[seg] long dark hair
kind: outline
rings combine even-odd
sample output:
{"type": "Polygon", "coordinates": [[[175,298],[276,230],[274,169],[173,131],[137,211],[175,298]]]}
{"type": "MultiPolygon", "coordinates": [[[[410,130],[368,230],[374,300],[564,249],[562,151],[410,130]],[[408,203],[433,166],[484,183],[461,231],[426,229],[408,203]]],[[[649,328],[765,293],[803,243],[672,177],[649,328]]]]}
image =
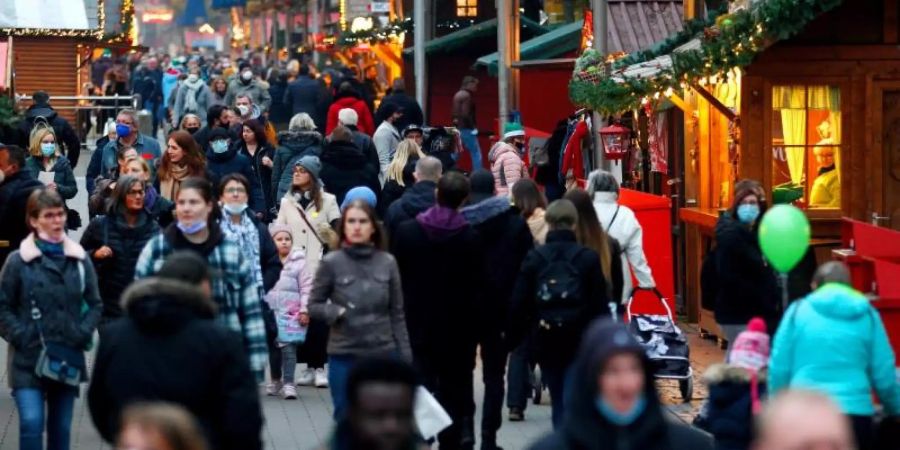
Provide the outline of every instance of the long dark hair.
{"type": "MultiPolygon", "coordinates": [[[[177,130],[170,133],[169,138],[174,140],[177,145],[184,151],[183,161],[189,168],[190,177],[196,177],[203,176],[206,169],[206,164],[205,157],[191,134],[183,130],[177,130]]],[[[169,160],[168,152],[164,150],[161,160],[157,175],[159,180],[168,179],[172,164],[169,160]]]]}
{"type": "Polygon", "coordinates": [[[145,188],[143,180],[133,175],[123,175],[118,178],[116,182],[116,186],[107,204],[107,212],[109,215],[113,215],[119,212],[120,208],[124,206],[127,195],[134,184],[139,184],[145,188]]]}
{"type": "Polygon", "coordinates": [[[346,238],[345,225],[348,212],[353,209],[357,209],[363,211],[372,223],[374,228],[374,232],[371,238],[371,243],[376,249],[383,250],[385,246],[384,232],[379,222],[374,208],[365,201],[358,199],[350,203],[344,210],[341,216],[340,223],[337,234],[339,240],[338,244],[341,245],[345,242],[346,238]]]}
{"type": "MultiPolygon", "coordinates": [[[[254,134],[256,141],[257,145],[261,148],[269,145],[269,143],[265,133],[265,129],[259,120],[255,119],[251,119],[243,122],[243,127],[249,128],[254,134]]],[[[241,140],[243,141],[243,137],[241,140]]]]}
{"type": "Polygon", "coordinates": [[[523,217],[527,219],[533,214],[535,210],[539,208],[546,209],[547,205],[546,197],[540,191],[536,183],[532,179],[523,178],[518,181],[512,186],[511,193],[514,205],[519,208],[523,217]]]}
{"type": "Polygon", "coordinates": [[[599,255],[603,274],[609,283],[613,283],[611,267],[612,256],[609,241],[609,237],[602,227],[600,223],[589,194],[585,191],[580,189],[574,189],[567,192],[563,198],[572,202],[578,212],[578,220],[576,226],[576,232],[577,240],[583,245],[596,251],[599,255]]]}
{"type": "Polygon", "coordinates": [[[203,178],[197,177],[188,177],[182,182],[175,200],[177,208],[177,198],[186,190],[196,190],[204,201],[212,205],[212,209],[207,219],[207,223],[208,229],[212,232],[215,228],[219,226],[220,212],[214,194],[212,183],[203,178]]]}

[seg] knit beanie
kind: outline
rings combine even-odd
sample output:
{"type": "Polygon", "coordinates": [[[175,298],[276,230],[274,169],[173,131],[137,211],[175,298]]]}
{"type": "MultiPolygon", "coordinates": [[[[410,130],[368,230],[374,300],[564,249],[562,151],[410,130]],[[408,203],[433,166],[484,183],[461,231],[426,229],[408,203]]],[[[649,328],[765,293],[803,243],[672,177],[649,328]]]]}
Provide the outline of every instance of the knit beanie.
{"type": "Polygon", "coordinates": [[[269,225],[269,232],[271,237],[273,238],[279,233],[284,232],[288,234],[293,241],[293,236],[291,228],[285,224],[273,223],[269,225]]]}
{"type": "Polygon", "coordinates": [[[307,170],[318,183],[319,180],[321,169],[321,164],[320,160],[317,156],[311,155],[307,155],[302,157],[295,163],[295,167],[298,166],[302,167],[307,170]]]}
{"type": "Polygon", "coordinates": [[[341,213],[355,200],[362,200],[374,209],[377,205],[377,198],[375,193],[370,188],[363,186],[358,186],[349,190],[346,194],[340,206],[341,213]]]}
{"type": "Polygon", "coordinates": [[[503,140],[509,139],[513,137],[521,136],[525,136],[525,132],[521,124],[514,122],[509,122],[504,125],[504,129],[503,140]]]}
{"type": "Polygon", "coordinates": [[[751,374],[751,396],[753,412],[755,414],[762,410],[758,392],[758,380],[760,371],[767,367],[770,353],[770,339],[767,333],[767,328],[763,319],[755,316],[748,324],[747,329],[739,334],[729,351],[727,359],[728,364],[745,369],[751,374]]]}

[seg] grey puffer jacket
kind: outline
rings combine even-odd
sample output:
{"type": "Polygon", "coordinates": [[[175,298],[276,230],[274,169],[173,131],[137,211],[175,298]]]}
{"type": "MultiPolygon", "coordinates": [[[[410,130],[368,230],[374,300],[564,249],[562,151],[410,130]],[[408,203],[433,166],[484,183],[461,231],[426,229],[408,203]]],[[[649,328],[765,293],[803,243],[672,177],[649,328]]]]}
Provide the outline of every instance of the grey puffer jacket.
{"type": "MultiPolygon", "coordinates": [[[[42,381],[35,375],[35,366],[41,350],[41,344],[36,322],[31,318],[32,299],[42,313],[41,326],[45,341],[61,344],[74,349],[84,349],[89,343],[100,318],[102,307],[94,268],[85,251],[75,242],[66,237],[63,246],[64,255],[51,257],[43,255],[32,233],[22,242],[18,251],[11,254],[0,272],[0,330],[10,347],[9,368],[9,386],[13,389],[43,387],[42,381]]],[[[87,373],[83,373],[82,381],[87,381],[87,373]]]]}
{"type": "Polygon", "coordinates": [[[339,251],[328,253],[321,261],[309,299],[309,313],[312,318],[326,321],[331,327],[327,352],[332,355],[346,355],[399,354],[411,361],[411,350],[405,318],[399,270],[393,255],[370,246],[360,246],[345,247],[339,251]]]}

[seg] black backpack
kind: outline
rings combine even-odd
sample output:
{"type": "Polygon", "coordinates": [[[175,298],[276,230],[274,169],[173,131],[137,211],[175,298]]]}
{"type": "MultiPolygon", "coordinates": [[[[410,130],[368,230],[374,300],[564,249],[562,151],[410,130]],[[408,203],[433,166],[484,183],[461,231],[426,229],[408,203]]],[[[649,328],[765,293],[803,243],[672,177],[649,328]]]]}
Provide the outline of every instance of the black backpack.
{"type": "Polygon", "coordinates": [[[582,277],[573,262],[584,247],[576,247],[554,255],[544,247],[535,250],[544,262],[544,266],[537,274],[536,292],[537,314],[539,322],[539,328],[543,331],[549,331],[567,328],[581,323],[583,319],[585,306],[583,298],[582,277]]]}

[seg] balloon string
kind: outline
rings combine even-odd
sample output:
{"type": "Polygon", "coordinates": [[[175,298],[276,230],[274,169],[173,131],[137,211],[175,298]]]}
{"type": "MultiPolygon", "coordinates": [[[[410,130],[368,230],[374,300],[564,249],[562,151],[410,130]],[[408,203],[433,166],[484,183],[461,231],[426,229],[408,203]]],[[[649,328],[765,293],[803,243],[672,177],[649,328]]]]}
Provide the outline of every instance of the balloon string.
{"type": "Polygon", "coordinates": [[[789,296],[789,292],[788,288],[789,274],[787,273],[780,273],[782,289],[782,312],[783,314],[786,310],[790,301],[789,296]]]}

